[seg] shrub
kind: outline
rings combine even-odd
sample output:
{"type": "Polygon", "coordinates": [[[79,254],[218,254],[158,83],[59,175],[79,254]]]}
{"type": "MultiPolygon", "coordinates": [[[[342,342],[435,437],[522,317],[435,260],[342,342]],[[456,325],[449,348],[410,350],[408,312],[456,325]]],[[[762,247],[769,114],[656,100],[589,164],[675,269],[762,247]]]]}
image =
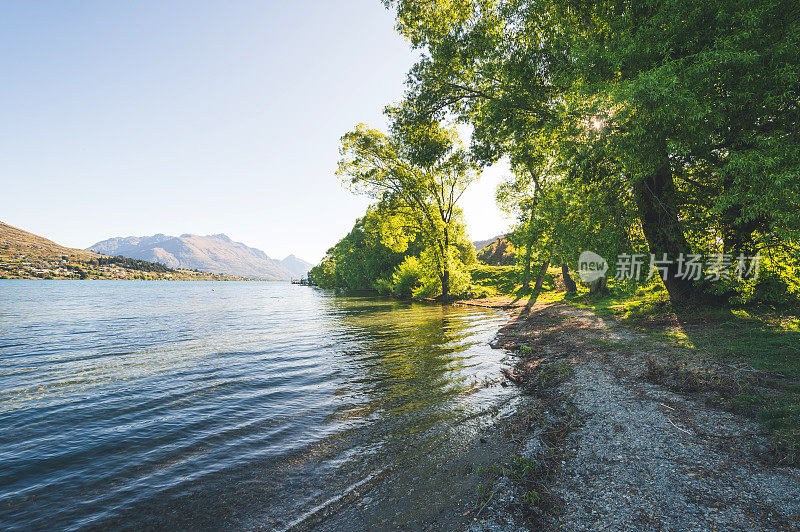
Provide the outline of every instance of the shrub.
{"type": "Polygon", "coordinates": [[[423,287],[424,269],[419,260],[415,257],[407,257],[401,264],[396,267],[392,276],[392,291],[396,296],[404,298],[410,298],[416,296],[415,292],[419,292],[419,289],[423,287]]]}
{"type": "Polygon", "coordinates": [[[393,288],[392,281],[385,279],[378,279],[373,283],[373,287],[380,295],[389,295],[393,292],[393,288]]]}

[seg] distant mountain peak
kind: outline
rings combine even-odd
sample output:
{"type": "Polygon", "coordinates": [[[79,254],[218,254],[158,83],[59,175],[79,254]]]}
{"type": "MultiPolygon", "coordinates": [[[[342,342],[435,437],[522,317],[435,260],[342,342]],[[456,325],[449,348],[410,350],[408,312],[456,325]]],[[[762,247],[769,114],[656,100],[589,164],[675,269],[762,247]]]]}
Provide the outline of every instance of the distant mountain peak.
{"type": "Polygon", "coordinates": [[[280,264],[292,273],[296,277],[301,278],[306,277],[308,273],[313,266],[312,264],[297,257],[293,254],[291,254],[279,262],[280,264]]]}

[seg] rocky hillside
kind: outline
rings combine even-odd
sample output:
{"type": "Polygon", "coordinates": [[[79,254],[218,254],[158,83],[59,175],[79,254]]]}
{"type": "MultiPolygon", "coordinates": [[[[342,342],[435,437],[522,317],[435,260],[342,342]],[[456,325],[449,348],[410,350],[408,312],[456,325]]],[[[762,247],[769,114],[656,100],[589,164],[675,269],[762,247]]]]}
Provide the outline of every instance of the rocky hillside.
{"type": "Polygon", "coordinates": [[[499,235],[492,238],[484,240],[472,241],[473,245],[478,252],[485,248],[487,246],[495,242],[500,239],[504,238],[504,235],[499,235]]]}
{"type": "Polygon", "coordinates": [[[288,280],[294,277],[299,277],[294,270],[298,268],[302,269],[306,263],[292,256],[286,258],[286,262],[274,260],[261,250],[249,247],[242,243],[231,240],[227,235],[221,234],[203,236],[186,234],[177,237],[161,234],[151,236],[113,238],[91,245],[88,250],[107,255],[115,255],[161,263],[173,268],[196,269],[201,271],[225,274],[257,279],[280,280],[288,280]]]}
{"type": "Polygon", "coordinates": [[[516,261],[516,251],[513,245],[505,237],[501,237],[496,240],[486,245],[476,253],[478,260],[488,265],[499,266],[513,265],[516,261]]]}

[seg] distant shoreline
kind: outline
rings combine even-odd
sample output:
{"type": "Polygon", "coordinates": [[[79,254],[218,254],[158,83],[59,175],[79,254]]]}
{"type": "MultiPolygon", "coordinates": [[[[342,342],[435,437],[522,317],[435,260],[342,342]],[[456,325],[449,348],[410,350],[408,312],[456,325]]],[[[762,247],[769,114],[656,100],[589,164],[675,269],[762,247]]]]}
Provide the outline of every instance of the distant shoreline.
{"type": "MultiPolygon", "coordinates": [[[[301,275],[300,269],[312,266],[291,254],[279,263],[288,262],[288,267],[273,264],[277,270],[265,270],[251,261],[235,267],[198,260],[180,263],[173,260],[148,260],[126,256],[119,253],[99,253],[94,251],[65,247],[40,236],[0,222],[0,279],[92,280],[169,280],[192,281],[289,281],[301,275]],[[201,264],[209,270],[222,271],[230,269],[240,275],[197,270],[194,264],[201,264]],[[265,277],[246,277],[242,275],[257,274],[265,277]],[[177,266],[167,266],[167,262],[177,266]]],[[[212,235],[204,237],[185,235],[176,239],[192,237],[209,245],[213,244],[233,253],[245,249],[251,258],[270,260],[263,252],[233,241],[225,235],[212,235]]],[[[155,235],[173,239],[164,235],[155,235]]]]}

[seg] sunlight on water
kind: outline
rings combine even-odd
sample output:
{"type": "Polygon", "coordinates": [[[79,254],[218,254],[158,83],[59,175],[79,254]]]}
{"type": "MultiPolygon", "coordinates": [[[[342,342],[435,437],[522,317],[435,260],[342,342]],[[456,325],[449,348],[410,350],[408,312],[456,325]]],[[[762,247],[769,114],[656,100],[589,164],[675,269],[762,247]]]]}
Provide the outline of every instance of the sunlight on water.
{"type": "Polygon", "coordinates": [[[6,529],[76,528],[90,526],[281,526],[371,474],[395,466],[401,458],[433,448],[445,449],[468,417],[497,405],[512,392],[485,384],[496,377],[504,354],[486,345],[506,317],[496,311],[414,304],[362,296],[342,297],[313,288],[274,283],[0,281],[0,516],[6,529]]]}

